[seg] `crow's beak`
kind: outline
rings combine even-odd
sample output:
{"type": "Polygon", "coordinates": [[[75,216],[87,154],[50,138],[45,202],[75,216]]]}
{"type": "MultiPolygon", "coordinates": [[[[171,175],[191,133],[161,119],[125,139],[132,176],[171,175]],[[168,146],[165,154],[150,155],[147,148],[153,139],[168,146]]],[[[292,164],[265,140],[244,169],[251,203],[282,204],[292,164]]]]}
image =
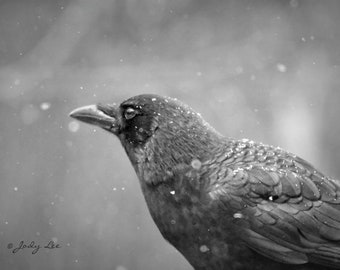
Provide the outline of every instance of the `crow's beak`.
{"type": "Polygon", "coordinates": [[[69,114],[69,116],[83,122],[94,125],[98,126],[104,129],[112,132],[117,133],[119,129],[118,118],[118,108],[114,105],[103,105],[99,104],[97,105],[90,105],[81,107],[74,110],[69,114]]]}

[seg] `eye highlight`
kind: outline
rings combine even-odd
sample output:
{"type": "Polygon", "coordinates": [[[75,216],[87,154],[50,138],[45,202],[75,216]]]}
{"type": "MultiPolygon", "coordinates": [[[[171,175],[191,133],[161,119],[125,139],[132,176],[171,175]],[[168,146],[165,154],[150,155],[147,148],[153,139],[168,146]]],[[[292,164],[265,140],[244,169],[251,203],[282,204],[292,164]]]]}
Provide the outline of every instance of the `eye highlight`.
{"type": "Polygon", "coordinates": [[[130,107],[126,109],[124,113],[125,120],[126,119],[128,120],[133,118],[137,115],[137,111],[134,109],[130,107]]]}

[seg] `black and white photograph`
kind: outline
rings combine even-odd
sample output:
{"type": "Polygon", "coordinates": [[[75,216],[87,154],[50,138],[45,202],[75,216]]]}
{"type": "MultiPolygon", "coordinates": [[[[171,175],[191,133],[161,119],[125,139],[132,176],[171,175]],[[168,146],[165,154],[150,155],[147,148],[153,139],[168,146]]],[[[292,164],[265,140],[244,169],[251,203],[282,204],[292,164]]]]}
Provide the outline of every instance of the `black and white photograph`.
{"type": "Polygon", "coordinates": [[[68,0],[0,0],[0,270],[250,270],[340,270],[340,1],[331,0],[68,0]]]}

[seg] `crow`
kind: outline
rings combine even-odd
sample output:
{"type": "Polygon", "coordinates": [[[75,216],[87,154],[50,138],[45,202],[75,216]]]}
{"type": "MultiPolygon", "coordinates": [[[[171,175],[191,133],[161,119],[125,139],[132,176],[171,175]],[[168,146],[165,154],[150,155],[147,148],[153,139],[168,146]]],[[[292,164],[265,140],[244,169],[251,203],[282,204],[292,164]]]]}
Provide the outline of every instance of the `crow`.
{"type": "Polygon", "coordinates": [[[98,126],[118,137],[128,156],[137,175],[150,213],[162,236],[178,250],[195,269],[265,270],[274,269],[340,269],[340,181],[326,176],[303,159],[282,149],[245,139],[238,140],[222,136],[196,112],[192,108],[176,99],[150,94],[144,94],[130,98],[118,105],[114,103],[106,105],[100,104],[81,107],[71,112],[70,116],[83,122],[98,126]]]}

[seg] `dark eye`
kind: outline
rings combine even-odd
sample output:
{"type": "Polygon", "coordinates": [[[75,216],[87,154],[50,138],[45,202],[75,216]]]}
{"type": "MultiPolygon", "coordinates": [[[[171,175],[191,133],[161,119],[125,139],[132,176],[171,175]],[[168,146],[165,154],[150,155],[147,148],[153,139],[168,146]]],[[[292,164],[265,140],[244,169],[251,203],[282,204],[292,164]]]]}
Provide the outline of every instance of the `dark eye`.
{"type": "Polygon", "coordinates": [[[124,117],[128,120],[133,118],[137,115],[137,111],[134,109],[130,107],[131,108],[127,108],[124,113],[124,117]]]}

